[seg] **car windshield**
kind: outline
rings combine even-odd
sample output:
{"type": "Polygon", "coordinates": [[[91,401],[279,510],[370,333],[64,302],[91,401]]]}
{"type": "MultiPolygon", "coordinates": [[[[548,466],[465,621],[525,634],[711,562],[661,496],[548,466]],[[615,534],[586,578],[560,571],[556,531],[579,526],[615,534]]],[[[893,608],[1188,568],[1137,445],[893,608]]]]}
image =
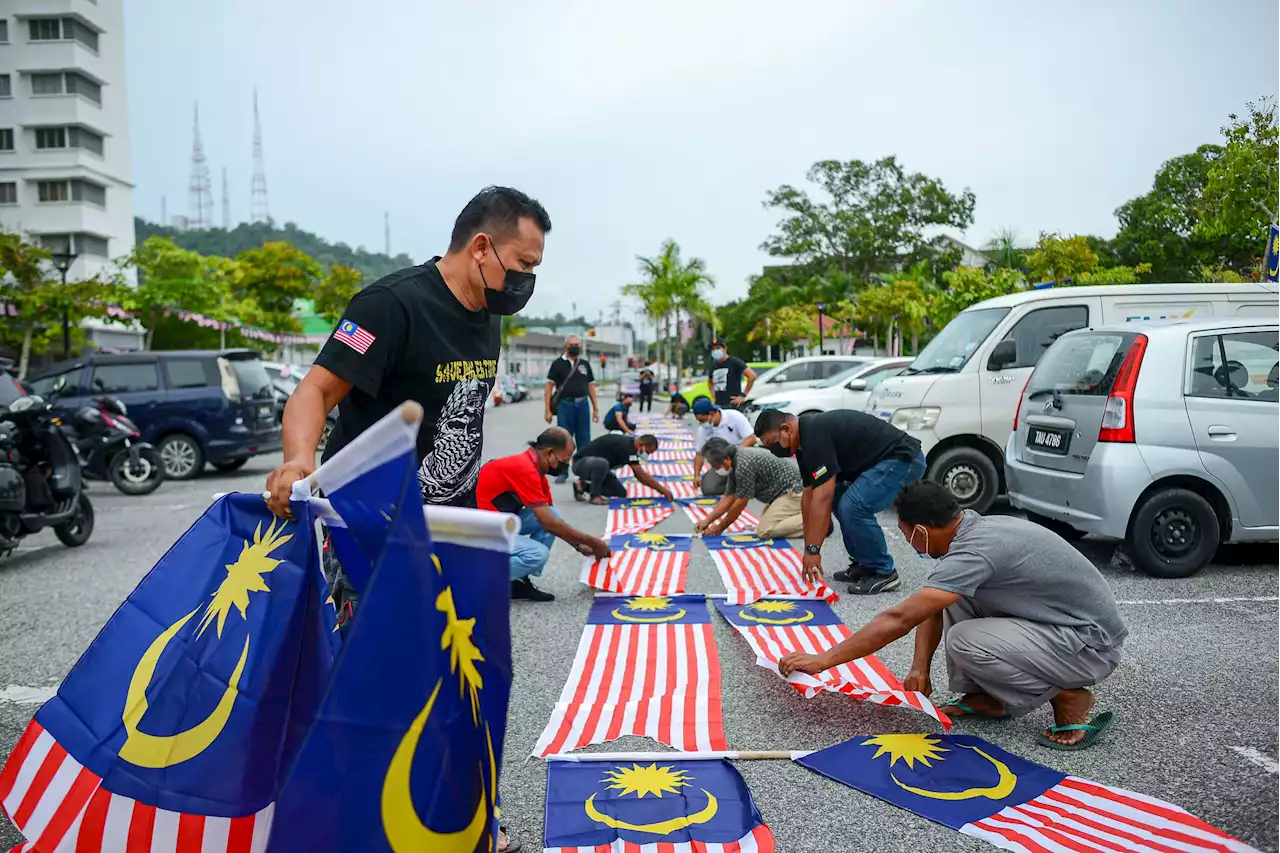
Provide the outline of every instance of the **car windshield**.
{"type": "Polygon", "coordinates": [[[962,368],[1001,321],[1009,312],[1009,308],[991,308],[964,311],[954,318],[924,349],[903,374],[957,372],[962,368]]]}
{"type": "Polygon", "coordinates": [[[1042,392],[1088,396],[1106,396],[1110,394],[1120,368],[1136,333],[1091,333],[1067,336],[1051,345],[1041,358],[1024,393],[1032,395],[1042,392]]]}
{"type": "Polygon", "coordinates": [[[858,376],[858,374],[867,369],[867,364],[858,364],[836,374],[816,384],[814,388],[829,388],[838,386],[858,376]]]}

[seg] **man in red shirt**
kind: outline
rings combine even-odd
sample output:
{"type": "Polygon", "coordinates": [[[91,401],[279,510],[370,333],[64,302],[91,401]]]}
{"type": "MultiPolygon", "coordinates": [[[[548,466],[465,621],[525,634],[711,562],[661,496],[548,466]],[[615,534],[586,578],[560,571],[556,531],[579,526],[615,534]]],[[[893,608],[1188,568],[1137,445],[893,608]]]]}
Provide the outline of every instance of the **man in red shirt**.
{"type": "Polygon", "coordinates": [[[480,509],[517,514],[521,521],[521,530],[510,556],[511,598],[538,601],[554,601],[554,595],[535,587],[529,577],[539,576],[548,561],[552,542],[557,537],[563,539],[585,555],[603,558],[611,555],[610,546],[602,539],[579,531],[563,521],[554,508],[547,475],[557,476],[566,471],[576,446],[568,431],[560,427],[551,427],[542,432],[525,452],[492,460],[480,468],[477,486],[477,504],[480,509]]]}

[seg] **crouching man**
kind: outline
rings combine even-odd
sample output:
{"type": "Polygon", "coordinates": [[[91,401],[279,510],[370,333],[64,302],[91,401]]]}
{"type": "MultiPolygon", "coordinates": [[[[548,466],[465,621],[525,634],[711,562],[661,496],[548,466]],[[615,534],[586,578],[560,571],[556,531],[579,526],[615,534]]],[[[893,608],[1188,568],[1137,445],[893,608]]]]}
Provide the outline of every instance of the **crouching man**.
{"type": "Polygon", "coordinates": [[[793,458],[781,458],[762,448],[735,445],[722,437],[712,437],[702,446],[701,455],[713,471],[725,478],[728,484],[723,495],[706,519],[697,523],[694,529],[706,535],[720,535],[735,522],[752,498],[766,504],[755,535],[763,538],[795,538],[803,535],[802,497],[803,490],[798,466],[793,458]]]}
{"type": "Polygon", "coordinates": [[[930,665],[939,642],[944,643],[950,690],[963,695],[940,708],[952,718],[1019,716],[1049,703],[1055,722],[1037,738],[1042,745],[1061,750],[1080,750],[1092,745],[1113,721],[1111,711],[1090,717],[1096,698],[1088,688],[1106,679],[1118,665],[1126,630],[1111,588],[1094,565],[1067,542],[1040,525],[1017,518],[962,512],[946,488],[931,481],[922,481],[906,487],[895,501],[899,528],[917,553],[938,560],[919,593],[884,611],[850,637],[821,655],[791,654],[780,660],[780,671],[816,673],[872,653],[915,629],[915,653],[905,688],[931,694],[930,665]]]}
{"type": "Polygon", "coordinates": [[[558,476],[566,471],[575,448],[574,441],[566,429],[551,427],[543,431],[523,453],[491,460],[480,469],[477,487],[477,501],[480,509],[512,513],[520,517],[521,529],[510,556],[511,598],[538,601],[554,601],[554,594],[535,587],[530,578],[540,576],[549,559],[551,546],[556,538],[563,539],[583,554],[603,558],[611,554],[609,545],[598,537],[578,531],[561,519],[553,506],[547,475],[558,476]]]}

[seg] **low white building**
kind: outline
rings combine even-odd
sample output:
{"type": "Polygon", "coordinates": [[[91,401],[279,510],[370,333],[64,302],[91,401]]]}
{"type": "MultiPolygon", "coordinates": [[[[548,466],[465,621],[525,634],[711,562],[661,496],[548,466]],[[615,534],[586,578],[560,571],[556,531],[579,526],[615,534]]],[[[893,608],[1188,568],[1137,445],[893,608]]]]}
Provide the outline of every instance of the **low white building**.
{"type": "MultiPolygon", "coordinates": [[[[536,383],[544,380],[553,361],[564,353],[564,336],[535,332],[527,332],[522,335],[512,338],[499,359],[499,373],[511,373],[519,378],[536,383]]],[[[584,338],[583,357],[588,359],[598,381],[616,379],[619,373],[625,369],[625,354],[621,345],[584,338]],[[602,369],[600,360],[602,355],[606,358],[602,369]]]]}

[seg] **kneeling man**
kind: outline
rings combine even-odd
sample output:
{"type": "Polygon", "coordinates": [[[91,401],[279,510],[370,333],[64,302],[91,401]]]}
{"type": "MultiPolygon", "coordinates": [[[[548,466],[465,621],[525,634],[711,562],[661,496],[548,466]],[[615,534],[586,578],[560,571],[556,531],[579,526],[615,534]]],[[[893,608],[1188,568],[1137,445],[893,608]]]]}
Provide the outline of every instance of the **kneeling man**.
{"type": "Polygon", "coordinates": [[[779,671],[816,673],[873,653],[915,628],[915,653],[905,688],[931,694],[930,665],[939,642],[944,642],[950,690],[964,695],[941,708],[948,716],[1001,718],[1021,715],[1049,702],[1055,721],[1037,740],[1054,749],[1077,750],[1092,745],[1113,720],[1109,711],[1090,718],[1095,699],[1089,688],[1105,679],[1118,665],[1126,629],[1110,586],[1090,561],[1057,535],[1033,522],[1005,516],[985,517],[959,507],[946,488],[929,480],[906,486],[895,501],[899,529],[918,553],[938,560],[919,593],[884,611],[850,637],[820,655],[791,654],[781,660],[779,671]]]}
{"type": "Polygon", "coordinates": [[[522,453],[489,461],[480,469],[477,486],[477,504],[480,509],[511,513],[519,516],[522,528],[510,555],[511,598],[538,601],[554,601],[554,595],[532,585],[531,576],[539,576],[549,559],[550,547],[556,537],[561,538],[586,555],[604,558],[611,554],[609,545],[602,539],[579,531],[563,521],[552,505],[552,495],[546,479],[547,475],[557,476],[567,471],[575,446],[571,435],[564,428],[552,427],[543,431],[522,453]]]}
{"type": "Polygon", "coordinates": [[[778,457],[766,449],[732,444],[724,438],[715,437],[708,440],[702,449],[702,456],[714,471],[727,479],[727,488],[706,519],[697,523],[694,528],[704,535],[720,535],[736,521],[752,498],[765,504],[756,533],[760,538],[795,538],[803,535],[802,496],[803,489],[798,467],[794,459],[778,457]]]}

